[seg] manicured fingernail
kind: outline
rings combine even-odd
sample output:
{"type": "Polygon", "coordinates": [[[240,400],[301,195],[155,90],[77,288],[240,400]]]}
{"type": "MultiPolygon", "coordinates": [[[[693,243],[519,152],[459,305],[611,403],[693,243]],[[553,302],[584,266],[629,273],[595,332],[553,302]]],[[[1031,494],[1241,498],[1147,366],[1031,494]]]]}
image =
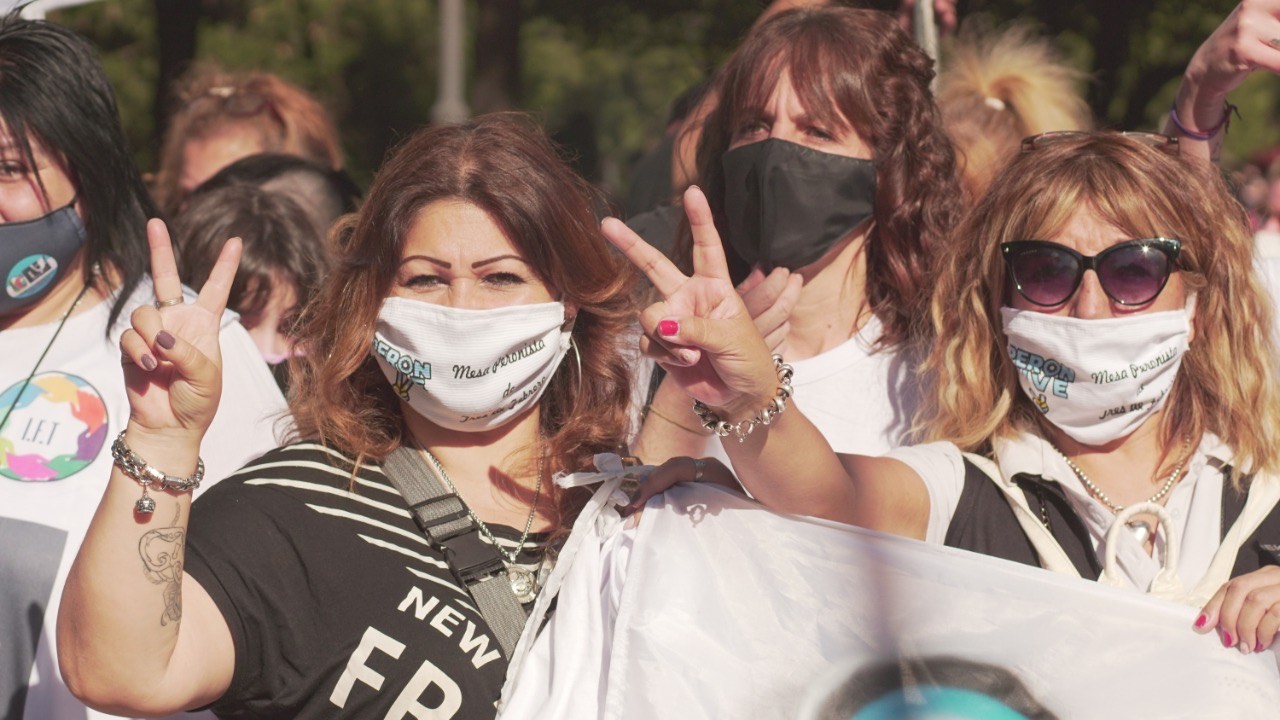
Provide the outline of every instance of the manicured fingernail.
{"type": "Polygon", "coordinates": [[[156,335],[156,341],[163,349],[171,349],[174,347],[176,340],[171,334],[163,330],[156,335]]]}
{"type": "Polygon", "coordinates": [[[676,335],[679,331],[679,323],[674,320],[661,320],[658,326],[659,333],[664,336],[668,337],[676,335]]]}
{"type": "Polygon", "coordinates": [[[156,361],[150,354],[146,354],[141,357],[140,363],[146,371],[152,371],[158,366],[156,361]]]}
{"type": "Polygon", "coordinates": [[[1222,635],[1222,642],[1224,646],[1229,648],[1235,645],[1231,634],[1225,631],[1222,635]]]}
{"type": "Polygon", "coordinates": [[[1239,650],[1241,653],[1246,655],[1251,654],[1252,650],[1247,644],[1242,641],[1239,645],[1239,650]]]}
{"type": "Polygon", "coordinates": [[[1207,615],[1203,613],[1199,615],[1194,624],[1194,628],[1203,628],[1207,621],[1207,615]]]}
{"type": "Polygon", "coordinates": [[[1264,645],[1259,641],[1254,648],[1255,652],[1262,652],[1264,649],[1264,645]]]}

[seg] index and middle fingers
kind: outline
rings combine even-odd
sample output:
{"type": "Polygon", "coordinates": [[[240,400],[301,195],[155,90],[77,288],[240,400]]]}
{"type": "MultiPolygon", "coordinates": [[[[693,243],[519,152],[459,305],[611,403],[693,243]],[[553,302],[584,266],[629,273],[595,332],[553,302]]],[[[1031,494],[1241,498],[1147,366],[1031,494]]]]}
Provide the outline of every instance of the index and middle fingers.
{"type": "MultiPolygon", "coordinates": [[[[153,218],[147,222],[147,235],[154,292],[156,299],[161,302],[183,298],[183,289],[169,232],[163,220],[153,218]]],[[[199,294],[196,304],[219,317],[225,309],[242,250],[242,242],[237,238],[231,238],[224,244],[206,281],[199,294]]]]}
{"type": "MultiPolygon", "coordinates": [[[[642,271],[658,291],[666,298],[671,298],[688,279],[661,251],[654,248],[617,218],[607,218],[600,224],[604,235],[633,265],[642,271]]],[[[695,276],[724,279],[728,283],[729,275],[723,247],[713,221],[710,209],[704,194],[694,185],[684,193],[684,207],[691,226],[694,243],[692,257],[695,276]]]]}

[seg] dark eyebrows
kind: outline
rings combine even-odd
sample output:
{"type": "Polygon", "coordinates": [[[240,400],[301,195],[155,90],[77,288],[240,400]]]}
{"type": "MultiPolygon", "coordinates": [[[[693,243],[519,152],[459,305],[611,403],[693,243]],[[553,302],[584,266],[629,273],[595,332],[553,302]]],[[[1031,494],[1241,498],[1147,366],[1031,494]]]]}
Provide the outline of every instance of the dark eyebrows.
{"type": "Polygon", "coordinates": [[[526,260],[516,255],[510,254],[506,254],[483,260],[477,261],[471,264],[471,268],[475,269],[506,259],[512,259],[523,263],[528,264],[526,260]]]}
{"type": "MultiPolygon", "coordinates": [[[[475,269],[503,260],[509,259],[528,264],[525,259],[513,254],[504,254],[472,263],[470,268],[475,269]]],[[[452,263],[428,256],[422,255],[414,255],[406,257],[401,261],[401,265],[413,260],[424,260],[443,268],[448,269],[452,269],[452,263]]]]}

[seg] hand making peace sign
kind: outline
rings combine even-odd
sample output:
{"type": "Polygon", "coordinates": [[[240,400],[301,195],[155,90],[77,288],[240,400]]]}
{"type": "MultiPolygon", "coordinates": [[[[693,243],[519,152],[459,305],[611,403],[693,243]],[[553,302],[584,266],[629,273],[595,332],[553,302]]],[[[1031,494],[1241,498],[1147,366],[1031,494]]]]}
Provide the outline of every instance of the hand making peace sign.
{"type": "Polygon", "coordinates": [[[165,435],[188,435],[199,441],[214,417],[221,393],[222,374],[219,335],[223,314],[238,265],[242,246],[238,238],[227,240],[195,303],[183,303],[183,291],[169,234],[164,223],[153,218],[146,226],[156,304],[139,306],[131,315],[131,327],[120,339],[128,397],[131,409],[130,423],[137,428],[165,435]]]}
{"type": "Polygon", "coordinates": [[[663,366],[682,391],[714,408],[725,409],[729,417],[751,415],[774,397],[778,381],[770,353],[730,278],[724,251],[705,196],[700,189],[693,185],[684,193],[684,205],[693,235],[693,276],[686,276],[666,257],[615,218],[606,218],[601,227],[606,236],[646,276],[665,299],[650,306],[642,313],[641,322],[645,335],[641,342],[642,351],[663,366]]]}

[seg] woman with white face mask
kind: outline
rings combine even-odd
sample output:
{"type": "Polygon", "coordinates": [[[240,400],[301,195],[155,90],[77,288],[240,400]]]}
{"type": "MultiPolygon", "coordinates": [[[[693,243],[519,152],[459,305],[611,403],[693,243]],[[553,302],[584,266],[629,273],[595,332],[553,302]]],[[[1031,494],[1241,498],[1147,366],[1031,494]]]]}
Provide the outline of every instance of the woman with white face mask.
{"type": "MultiPolygon", "coordinates": [[[[622,338],[632,317],[630,268],[606,246],[592,214],[588,191],[532,122],[500,115],[414,134],[383,165],[360,213],[338,229],[331,273],[299,320],[299,343],[307,352],[291,360],[296,441],[253,462],[191,508],[185,493],[140,486],[138,462],[184,479],[197,467],[201,436],[217,401],[218,348],[203,314],[224,304],[236,264],[236,242],[229,243],[189,314],[140,313],[122,343],[131,384],[132,420],[90,538],[77,562],[60,618],[68,683],[91,704],[153,713],[208,705],[218,714],[263,717],[372,717],[431,714],[460,718],[493,717],[509,651],[480,586],[498,589],[522,622],[554,560],[554,547],[586,499],[551,482],[556,473],[589,469],[594,453],[618,450],[627,434],[629,386],[622,338]],[[408,500],[397,457],[438,478],[437,500],[408,500]],[[452,529],[425,537],[414,515],[438,507],[452,529]],[[156,341],[162,331],[175,339],[169,347],[156,341]]],[[[153,228],[158,268],[171,264],[162,228],[153,228]]]]}
{"type": "Polygon", "coordinates": [[[647,272],[667,299],[644,313],[648,352],[661,359],[678,346],[699,347],[714,372],[697,375],[673,368],[670,377],[706,406],[703,413],[729,438],[725,445],[743,484],[762,502],[780,511],[819,516],[1082,576],[1102,579],[1202,607],[1193,624],[1200,633],[1216,629],[1223,645],[1248,653],[1271,645],[1280,629],[1280,514],[1277,510],[1280,433],[1270,304],[1252,268],[1251,239],[1244,214],[1213,167],[1178,156],[1175,141],[1156,135],[1061,133],[1029,138],[956,234],[944,257],[931,304],[937,341],[923,365],[929,385],[918,421],[930,443],[874,457],[835,454],[797,405],[776,413],[787,386],[727,278],[700,194],[686,196],[702,262],[689,279],[612,221],[604,227],[613,241],[647,272]],[[679,333],[662,334],[662,322],[678,322],[679,333]]]}

